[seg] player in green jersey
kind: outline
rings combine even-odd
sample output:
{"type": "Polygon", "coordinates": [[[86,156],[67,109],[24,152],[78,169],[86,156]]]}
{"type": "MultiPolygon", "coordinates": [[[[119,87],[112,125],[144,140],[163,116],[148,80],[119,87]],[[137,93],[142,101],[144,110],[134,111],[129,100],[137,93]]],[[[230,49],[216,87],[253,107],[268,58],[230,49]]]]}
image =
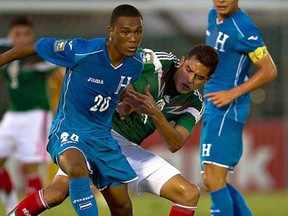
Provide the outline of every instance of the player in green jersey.
{"type": "MultiPolygon", "coordinates": [[[[199,199],[200,194],[199,189],[196,185],[191,183],[181,175],[180,171],[159,156],[151,152],[146,150],[140,146],[143,140],[157,130],[171,152],[175,152],[181,148],[192,134],[192,130],[203,114],[204,106],[201,95],[198,90],[207,82],[213,73],[218,63],[218,56],[214,48],[207,45],[198,45],[192,49],[187,57],[183,56],[179,61],[172,53],[154,51],[149,49],[143,49],[139,50],[143,57],[144,69],[140,78],[134,84],[129,86],[123,95],[123,100],[119,104],[117,110],[114,114],[112,135],[117,139],[122,150],[138,177],[136,181],[129,183],[129,187],[139,194],[146,192],[157,195],[172,201],[173,205],[170,211],[170,216],[193,215],[199,199]],[[171,122],[175,122],[172,127],[171,122]]],[[[60,204],[68,195],[68,179],[65,173],[59,170],[51,184],[46,188],[25,198],[16,208],[28,210],[31,216],[37,215],[49,208],[60,204]],[[37,204],[31,202],[38,196],[40,196],[41,203],[37,204]]]]}
{"type": "MultiPolygon", "coordinates": [[[[8,212],[18,202],[8,170],[3,165],[8,158],[12,158],[20,162],[23,173],[25,192],[29,194],[42,188],[42,179],[39,175],[39,165],[48,161],[49,157],[46,151],[47,136],[52,117],[50,110],[46,84],[47,79],[55,69],[55,66],[38,58],[33,57],[24,59],[19,61],[14,61],[6,66],[1,68],[1,74],[5,81],[8,94],[8,110],[4,115],[0,125],[0,196],[8,212]]],[[[34,39],[32,23],[24,17],[17,17],[11,23],[8,33],[8,37],[0,39],[0,53],[6,51],[12,47],[34,39]]]]}

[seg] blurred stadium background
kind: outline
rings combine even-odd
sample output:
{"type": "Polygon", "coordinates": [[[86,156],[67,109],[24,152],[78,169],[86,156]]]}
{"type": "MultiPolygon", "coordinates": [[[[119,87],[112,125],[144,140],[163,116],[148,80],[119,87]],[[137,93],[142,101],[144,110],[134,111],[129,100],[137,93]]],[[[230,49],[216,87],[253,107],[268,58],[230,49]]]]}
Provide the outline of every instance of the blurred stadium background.
{"type": "MultiPolygon", "coordinates": [[[[92,0],[0,0],[0,37],[5,37],[10,19],[17,15],[28,15],[33,20],[37,37],[49,37],[72,38],[76,37],[89,38],[106,36],[106,32],[111,11],[117,4],[128,3],[135,5],[142,12],[144,19],[144,36],[142,47],[156,48],[168,51],[172,51],[179,56],[187,53],[193,45],[205,42],[205,31],[207,19],[207,13],[213,1],[193,0],[152,0],[122,1],[108,0],[104,1],[92,0]]],[[[288,101],[286,97],[288,93],[288,67],[287,63],[288,37],[288,0],[275,0],[271,1],[263,0],[240,0],[240,6],[247,12],[262,31],[267,46],[278,68],[279,78],[270,84],[253,92],[251,112],[244,134],[244,154],[239,165],[231,179],[242,191],[257,193],[277,192],[287,199],[288,183],[288,135],[287,131],[288,113],[288,101]]],[[[201,185],[199,170],[198,147],[200,130],[199,125],[195,128],[193,136],[182,150],[172,155],[166,149],[156,132],[151,139],[145,140],[145,146],[158,153],[179,168],[188,179],[201,185]]],[[[6,109],[7,101],[7,93],[3,87],[3,80],[0,75],[0,118],[6,109]]],[[[280,215],[288,215],[287,211],[280,215]]],[[[253,73],[254,68],[250,71],[253,73]]]]}

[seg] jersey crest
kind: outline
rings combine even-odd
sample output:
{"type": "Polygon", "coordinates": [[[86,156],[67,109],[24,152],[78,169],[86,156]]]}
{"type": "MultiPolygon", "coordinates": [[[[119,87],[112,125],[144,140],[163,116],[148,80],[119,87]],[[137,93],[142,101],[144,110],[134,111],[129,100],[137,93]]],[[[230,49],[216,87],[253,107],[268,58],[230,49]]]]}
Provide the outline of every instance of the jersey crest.
{"type": "Polygon", "coordinates": [[[153,64],[154,62],[153,53],[151,52],[141,52],[140,55],[142,59],[144,64],[153,64]]]}
{"type": "Polygon", "coordinates": [[[221,52],[225,52],[224,48],[226,40],[229,38],[229,35],[225,34],[222,32],[218,32],[218,34],[217,38],[215,42],[215,46],[214,48],[219,51],[221,52]]]}
{"type": "Polygon", "coordinates": [[[64,51],[66,43],[67,43],[67,40],[56,40],[54,43],[54,50],[55,52],[59,52],[64,51]]]}

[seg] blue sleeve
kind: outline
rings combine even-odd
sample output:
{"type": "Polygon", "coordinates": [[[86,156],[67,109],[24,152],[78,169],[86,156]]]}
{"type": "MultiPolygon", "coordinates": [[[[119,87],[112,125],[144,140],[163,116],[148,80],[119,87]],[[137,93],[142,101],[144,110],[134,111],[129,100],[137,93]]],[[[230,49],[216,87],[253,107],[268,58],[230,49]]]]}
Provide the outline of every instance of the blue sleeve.
{"type": "Polygon", "coordinates": [[[40,56],[44,59],[56,65],[64,67],[72,68],[75,64],[75,53],[76,41],[72,40],[67,40],[51,38],[42,38],[37,41],[37,42],[35,46],[35,49],[38,55],[40,56]]]}
{"type": "Polygon", "coordinates": [[[264,45],[264,43],[262,34],[260,30],[254,25],[250,19],[247,19],[246,24],[241,26],[241,31],[243,35],[242,35],[238,37],[239,40],[237,44],[237,48],[236,49],[241,52],[246,53],[246,54],[252,52],[259,47],[265,46],[264,45]]]}
{"type": "Polygon", "coordinates": [[[213,25],[215,22],[217,18],[217,13],[214,7],[210,8],[210,9],[208,13],[208,22],[207,26],[213,25]]]}

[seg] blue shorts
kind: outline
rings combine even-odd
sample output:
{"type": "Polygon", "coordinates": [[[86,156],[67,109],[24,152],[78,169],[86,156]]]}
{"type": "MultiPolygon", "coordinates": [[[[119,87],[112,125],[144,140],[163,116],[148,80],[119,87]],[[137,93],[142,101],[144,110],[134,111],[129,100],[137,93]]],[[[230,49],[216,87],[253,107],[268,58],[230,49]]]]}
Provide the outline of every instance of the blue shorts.
{"type": "Polygon", "coordinates": [[[126,158],[122,153],[117,141],[112,137],[112,135],[106,138],[99,138],[85,134],[81,133],[65,132],[57,132],[57,134],[52,134],[49,138],[47,149],[51,156],[54,162],[59,165],[58,161],[61,154],[68,149],[74,148],[78,150],[82,153],[86,160],[87,166],[90,173],[90,177],[94,185],[100,190],[102,190],[111,185],[117,183],[127,183],[136,179],[137,175],[131,167],[126,158]]]}
{"type": "Polygon", "coordinates": [[[231,119],[225,118],[219,115],[205,114],[204,113],[202,121],[202,129],[200,141],[200,149],[201,169],[203,173],[203,163],[209,163],[228,168],[231,171],[233,171],[235,166],[239,161],[241,157],[243,150],[242,134],[243,130],[244,124],[240,122],[236,122],[231,119]]]}

